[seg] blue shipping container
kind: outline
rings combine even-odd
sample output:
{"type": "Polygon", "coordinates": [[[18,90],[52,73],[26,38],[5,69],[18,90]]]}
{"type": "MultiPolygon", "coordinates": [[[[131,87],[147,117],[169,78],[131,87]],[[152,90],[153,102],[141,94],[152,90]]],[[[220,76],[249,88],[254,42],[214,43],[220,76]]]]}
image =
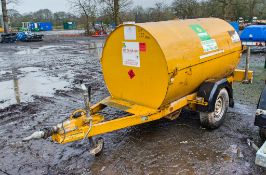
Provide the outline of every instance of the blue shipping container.
{"type": "Polygon", "coordinates": [[[31,22],[29,25],[29,29],[30,31],[34,31],[38,29],[38,23],[31,22]]]}
{"type": "Polygon", "coordinates": [[[247,27],[243,30],[243,31],[240,36],[241,41],[258,41],[262,42],[265,41],[266,43],[266,25],[251,25],[247,27]]]}
{"type": "Polygon", "coordinates": [[[52,31],[53,29],[52,23],[50,22],[39,22],[38,25],[39,30],[42,31],[52,31]]]}

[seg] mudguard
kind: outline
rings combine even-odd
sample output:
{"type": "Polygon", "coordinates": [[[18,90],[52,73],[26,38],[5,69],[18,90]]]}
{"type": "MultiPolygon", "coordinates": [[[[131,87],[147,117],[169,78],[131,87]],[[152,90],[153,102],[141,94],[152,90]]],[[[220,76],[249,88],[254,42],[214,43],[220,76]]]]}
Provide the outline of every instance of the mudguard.
{"type": "Polygon", "coordinates": [[[215,104],[216,99],[220,91],[220,89],[225,88],[227,89],[229,97],[229,105],[230,107],[234,107],[233,93],[232,84],[227,81],[227,79],[221,79],[223,80],[215,81],[207,81],[200,85],[198,92],[197,97],[201,97],[204,98],[204,101],[209,103],[208,104],[207,106],[199,105],[196,106],[196,110],[202,112],[214,112],[215,104]]]}
{"type": "MultiPolygon", "coordinates": [[[[255,126],[257,126],[261,128],[266,128],[266,114],[264,113],[258,113],[257,111],[255,118],[255,126]]],[[[261,94],[258,105],[257,104],[257,109],[260,110],[264,110],[265,112],[266,108],[266,85],[262,93],[261,94]]]]}

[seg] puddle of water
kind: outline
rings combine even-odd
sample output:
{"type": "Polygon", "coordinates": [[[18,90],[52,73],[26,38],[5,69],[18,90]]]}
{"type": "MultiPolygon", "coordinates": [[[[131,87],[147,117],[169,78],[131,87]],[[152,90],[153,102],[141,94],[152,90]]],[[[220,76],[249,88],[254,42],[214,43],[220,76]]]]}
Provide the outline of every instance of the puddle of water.
{"type": "Polygon", "coordinates": [[[23,48],[23,50],[18,51],[14,54],[17,55],[27,55],[38,54],[42,51],[47,50],[53,50],[57,48],[68,48],[67,46],[63,46],[51,45],[45,45],[47,46],[35,47],[31,47],[23,48]]]}
{"type": "MultiPolygon", "coordinates": [[[[53,52],[59,49],[68,50],[72,50],[73,48],[73,46],[68,45],[70,46],[56,45],[45,45],[47,46],[35,47],[23,47],[19,49],[20,50],[14,53],[16,55],[31,55],[44,54],[48,51],[49,52],[53,52]]],[[[81,45],[86,45],[88,49],[82,50],[86,52],[85,53],[85,54],[89,53],[89,54],[94,56],[101,57],[102,52],[104,44],[104,42],[91,42],[87,43],[78,43],[81,45]]]]}
{"type": "Polygon", "coordinates": [[[46,76],[44,72],[42,72],[39,68],[33,67],[28,67],[24,68],[18,69],[18,71],[22,72],[24,76],[22,77],[18,77],[16,76],[16,72],[12,71],[13,76],[13,80],[6,81],[0,82],[0,108],[4,108],[9,106],[10,105],[14,104],[18,104],[22,102],[29,102],[33,101],[33,97],[34,95],[41,96],[52,97],[55,91],[61,89],[68,89],[65,87],[69,85],[69,83],[57,77],[46,76]]]}
{"type": "Polygon", "coordinates": [[[41,70],[37,67],[26,67],[18,69],[23,73],[34,72],[40,71],[41,70]]]}
{"type": "Polygon", "coordinates": [[[13,73],[10,71],[5,71],[1,70],[0,73],[0,75],[3,75],[9,73],[13,73]]]}
{"type": "Polygon", "coordinates": [[[92,42],[88,44],[89,48],[89,54],[91,54],[100,58],[102,57],[102,53],[104,45],[104,43],[102,42],[92,42]]]}
{"type": "Polygon", "coordinates": [[[19,51],[14,54],[19,55],[28,55],[35,54],[39,53],[39,50],[38,49],[26,48],[26,49],[19,51]]]}

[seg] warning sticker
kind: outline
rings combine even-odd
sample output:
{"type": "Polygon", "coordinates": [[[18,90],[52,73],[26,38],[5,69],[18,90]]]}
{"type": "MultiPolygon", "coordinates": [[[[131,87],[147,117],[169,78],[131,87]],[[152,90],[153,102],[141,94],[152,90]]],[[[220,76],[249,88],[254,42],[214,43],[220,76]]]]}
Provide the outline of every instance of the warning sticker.
{"type": "Polygon", "coordinates": [[[123,42],[122,53],[123,65],[128,66],[136,67],[140,67],[140,57],[139,42],[123,42]]]}
{"type": "Polygon", "coordinates": [[[125,26],[124,29],[124,39],[127,40],[136,40],[136,26],[125,26]]]}
{"type": "Polygon", "coordinates": [[[233,43],[240,42],[240,38],[237,32],[235,31],[228,31],[229,34],[233,43]]]}
{"type": "Polygon", "coordinates": [[[201,44],[203,48],[204,52],[208,52],[213,51],[218,49],[218,46],[214,38],[213,40],[204,28],[202,28],[202,26],[198,24],[193,24],[195,25],[190,25],[190,28],[195,32],[196,32],[201,41],[201,44]]]}
{"type": "Polygon", "coordinates": [[[140,52],[146,52],[146,43],[139,43],[140,52]]]}
{"type": "Polygon", "coordinates": [[[203,48],[204,52],[209,52],[215,50],[219,49],[218,48],[217,44],[215,40],[216,39],[211,39],[209,40],[201,41],[201,44],[203,48]]]}

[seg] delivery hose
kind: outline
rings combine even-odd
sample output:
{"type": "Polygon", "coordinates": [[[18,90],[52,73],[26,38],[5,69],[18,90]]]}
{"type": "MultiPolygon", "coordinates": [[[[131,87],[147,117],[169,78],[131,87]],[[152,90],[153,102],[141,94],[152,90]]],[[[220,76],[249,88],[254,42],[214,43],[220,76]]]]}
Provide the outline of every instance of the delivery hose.
{"type": "Polygon", "coordinates": [[[83,91],[84,101],[85,109],[86,113],[86,117],[89,121],[89,127],[83,139],[83,141],[87,138],[92,128],[92,120],[90,108],[91,102],[91,86],[90,86],[87,88],[81,81],[80,84],[81,82],[81,87],[83,91]]]}
{"type": "Polygon", "coordinates": [[[90,116],[89,121],[89,126],[88,130],[85,135],[83,139],[84,140],[87,138],[92,128],[92,120],[90,116]]]}
{"type": "Polygon", "coordinates": [[[31,135],[22,139],[22,141],[25,141],[23,142],[35,139],[46,139],[54,134],[58,133],[58,132],[60,128],[56,126],[55,126],[51,128],[47,128],[42,131],[37,131],[35,132],[31,135]]]}

